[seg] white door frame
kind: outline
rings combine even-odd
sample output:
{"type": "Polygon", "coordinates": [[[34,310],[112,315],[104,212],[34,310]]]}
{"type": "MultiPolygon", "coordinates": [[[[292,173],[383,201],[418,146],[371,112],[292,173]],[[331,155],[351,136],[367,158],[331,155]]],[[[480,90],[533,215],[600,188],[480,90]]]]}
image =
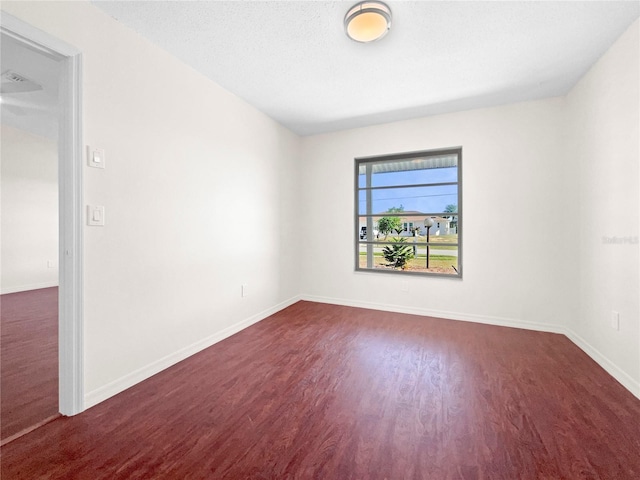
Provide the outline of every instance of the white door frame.
{"type": "Polygon", "coordinates": [[[81,76],[82,60],[80,51],[60,40],[2,11],[0,19],[0,31],[30,48],[61,62],[61,71],[59,87],[60,105],[58,148],[59,153],[58,170],[59,196],[59,363],[59,411],[64,415],[74,415],[84,411],[83,345],[83,234],[82,179],[83,157],[81,124],[81,76]]]}

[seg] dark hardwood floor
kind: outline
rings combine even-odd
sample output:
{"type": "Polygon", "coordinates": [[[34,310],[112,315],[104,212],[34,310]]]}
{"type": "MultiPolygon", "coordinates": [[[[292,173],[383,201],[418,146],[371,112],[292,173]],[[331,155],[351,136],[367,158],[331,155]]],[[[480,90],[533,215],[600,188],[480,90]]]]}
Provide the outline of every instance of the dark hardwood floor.
{"type": "Polygon", "coordinates": [[[58,287],[0,295],[0,439],[3,441],[58,414],[58,287]]]}
{"type": "Polygon", "coordinates": [[[300,302],[75,417],[58,419],[2,448],[1,479],[465,479],[640,479],[640,402],[564,336],[552,334],[338,306],[300,302]]]}

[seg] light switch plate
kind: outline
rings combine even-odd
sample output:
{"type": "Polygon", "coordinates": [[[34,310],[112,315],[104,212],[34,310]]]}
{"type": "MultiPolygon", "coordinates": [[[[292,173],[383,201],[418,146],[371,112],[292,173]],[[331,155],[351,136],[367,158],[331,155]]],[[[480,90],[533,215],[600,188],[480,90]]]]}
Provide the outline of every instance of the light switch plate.
{"type": "Polygon", "coordinates": [[[87,156],[88,166],[95,168],[99,168],[104,169],[106,162],[106,155],[104,149],[95,148],[87,145],[87,156]]]}
{"type": "Polygon", "coordinates": [[[90,226],[105,226],[105,206],[97,206],[87,205],[87,224],[90,226]]]}

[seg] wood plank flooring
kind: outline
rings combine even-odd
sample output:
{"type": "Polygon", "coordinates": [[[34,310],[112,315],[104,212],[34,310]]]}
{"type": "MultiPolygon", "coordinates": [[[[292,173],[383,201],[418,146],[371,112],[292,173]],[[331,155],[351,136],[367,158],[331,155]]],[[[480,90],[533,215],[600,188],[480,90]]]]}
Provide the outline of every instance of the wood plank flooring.
{"type": "Polygon", "coordinates": [[[300,302],[73,418],[60,418],[2,448],[1,479],[410,479],[640,479],[640,402],[562,335],[552,334],[338,306],[300,302]]]}
{"type": "Polygon", "coordinates": [[[1,295],[0,300],[0,439],[4,441],[20,432],[45,421],[58,413],[58,287],[1,295]]]}

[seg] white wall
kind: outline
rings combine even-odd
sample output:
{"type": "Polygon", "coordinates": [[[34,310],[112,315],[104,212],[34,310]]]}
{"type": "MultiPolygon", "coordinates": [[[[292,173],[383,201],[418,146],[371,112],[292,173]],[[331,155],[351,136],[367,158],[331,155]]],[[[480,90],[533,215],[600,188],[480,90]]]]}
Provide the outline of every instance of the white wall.
{"type": "Polygon", "coordinates": [[[84,53],[84,143],[107,149],[107,170],[85,169],[85,203],[106,206],[106,227],[85,227],[85,381],[88,404],[92,404],[285,305],[305,292],[305,298],[571,333],[595,345],[609,369],[637,383],[633,342],[622,337],[637,331],[637,247],[605,247],[587,240],[576,249],[578,226],[592,210],[617,216],[618,211],[600,203],[591,185],[601,174],[618,190],[636,224],[623,229],[637,235],[638,153],[631,148],[632,138],[618,152],[631,165],[626,174],[601,170],[602,147],[615,143],[605,137],[619,134],[590,126],[589,134],[567,124],[582,116],[581,110],[624,116],[625,131],[630,135],[634,107],[623,107],[624,100],[637,105],[637,95],[607,90],[621,104],[611,110],[599,99],[601,84],[621,72],[621,60],[606,60],[619,49],[628,57],[633,39],[618,42],[594,71],[602,69],[575,98],[558,98],[413,120],[301,139],[87,3],[72,2],[2,2],[2,9],[77,47],[84,53]],[[464,279],[412,278],[353,272],[353,157],[463,145],[464,239],[464,279]],[[606,283],[606,296],[596,302],[599,309],[618,308],[624,330],[605,341],[589,328],[601,319],[590,307],[606,283]],[[512,236],[486,235],[486,226],[500,218],[509,222],[512,236]],[[566,215],[571,213],[558,232],[544,229],[549,217],[566,215]],[[611,266],[590,260],[594,249],[608,252],[611,266]],[[576,144],[588,136],[592,148],[573,151],[576,144]],[[604,275],[596,282],[580,278],[591,271],[604,275]],[[252,230],[240,235],[249,215],[253,219],[252,230]],[[240,298],[240,284],[248,284],[249,296],[240,298]],[[581,313],[593,319],[580,323],[581,313]]]}
{"type": "Polygon", "coordinates": [[[577,342],[598,361],[611,370],[618,371],[618,377],[640,397],[640,337],[639,278],[640,264],[638,238],[639,232],[639,197],[640,118],[639,29],[640,21],[636,21],[574,88],[567,97],[567,118],[569,151],[575,191],[576,233],[573,242],[578,254],[579,273],[577,277],[580,303],[570,326],[577,342]],[[617,332],[609,326],[612,310],[620,313],[620,328],[617,332]]]}
{"type": "Polygon", "coordinates": [[[431,117],[304,138],[302,188],[304,199],[305,217],[314,219],[314,225],[340,225],[329,230],[331,234],[318,235],[318,229],[306,233],[303,292],[311,298],[341,303],[381,305],[393,309],[497,323],[533,326],[554,331],[571,309],[559,294],[569,276],[564,264],[564,248],[569,232],[565,229],[555,233],[543,227],[563,201],[563,181],[558,159],[563,148],[560,118],[563,102],[560,98],[540,101],[431,117]],[[446,278],[414,277],[354,272],[353,223],[354,201],[353,187],[354,157],[461,146],[463,150],[463,280],[446,278]],[[500,224],[508,224],[511,234],[487,234],[487,225],[494,225],[499,218],[500,224]],[[408,282],[409,292],[402,291],[404,282],[408,282]]]}
{"type": "Polygon", "coordinates": [[[330,235],[320,235],[309,227],[305,235],[305,259],[302,290],[308,299],[561,332],[566,334],[640,398],[639,256],[638,251],[639,79],[638,24],[637,20],[566,97],[444,115],[303,138],[302,183],[304,216],[314,219],[314,225],[333,225],[330,235]],[[463,279],[409,277],[354,272],[353,175],[355,157],[459,146],[463,146],[463,279]],[[486,234],[486,227],[497,220],[510,226],[511,235],[486,234]],[[620,331],[610,328],[611,310],[620,312],[620,331]],[[606,243],[604,234],[630,243],[606,243]],[[559,229],[546,229],[550,218],[559,229]]]}
{"type": "Polygon", "coordinates": [[[3,294],[58,285],[58,217],[57,142],[7,125],[2,124],[0,133],[2,138],[0,155],[1,169],[1,190],[0,287],[3,294]]]}
{"type": "Polygon", "coordinates": [[[85,204],[105,205],[105,227],[84,227],[85,382],[87,405],[94,404],[294,300],[299,291],[294,226],[288,219],[297,219],[296,184],[299,138],[261,113],[86,2],[2,2],[2,9],[83,51],[83,131],[85,144],[106,149],[106,170],[84,167],[85,204]],[[248,297],[241,298],[241,284],[248,284],[248,297]],[[250,216],[253,229],[245,228],[250,216]]]}

